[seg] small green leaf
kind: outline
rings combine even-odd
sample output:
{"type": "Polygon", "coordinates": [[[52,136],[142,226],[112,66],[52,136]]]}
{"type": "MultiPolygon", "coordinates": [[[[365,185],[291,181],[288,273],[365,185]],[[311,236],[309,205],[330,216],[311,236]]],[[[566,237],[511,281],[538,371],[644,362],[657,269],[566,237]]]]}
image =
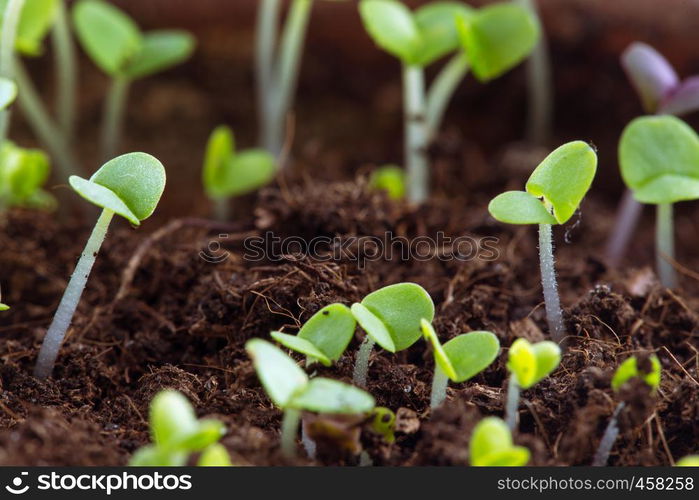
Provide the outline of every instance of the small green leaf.
{"type": "Polygon", "coordinates": [[[643,373],[639,371],[637,358],[633,356],[621,363],[615,372],[611,382],[611,385],[614,391],[618,391],[624,384],[632,378],[639,377],[653,390],[657,390],[660,384],[661,378],[661,363],[656,355],[651,355],[649,359],[651,364],[649,373],[643,373]]]}
{"type": "Polygon", "coordinates": [[[374,342],[383,348],[390,352],[396,352],[396,348],[392,337],[387,327],[381,319],[360,303],[356,303],[351,306],[351,311],[356,320],[374,342]]]}
{"type": "Polygon", "coordinates": [[[317,360],[325,366],[332,366],[332,360],[330,359],[311,342],[296,335],[285,334],[284,332],[272,331],[270,336],[285,347],[302,354],[311,359],[317,360]]]}
{"type": "Polygon", "coordinates": [[[435,360],[438,366],[450,380],[456,380],[458,377],[456,370],[452,364],[450,358],[443,348],[433,327],[428,321],[422,319],[421,324],[421,328],[424,338],[431,343],[435,360]]]}
{"type": "Polygon", "coordinates": [[[681,467],[699,467],[699,455],[691,455],[683,458],[676,462],[676,466],[681,467]]]}
{"type": "Polygon", "coordinates": [[[532,173],[526,185],[526,191],[537,197],[542,197],[546,206],[552,208],[555,219],[561,224],[567,222],[576,211],[590,187],[595,176],[597,165],[597,156],[594,150],[586,143],[582,141],[574,141],[563,145],[552,152],[532,173]]]}
{"type": "Polygon", "coordinates": [[[17,30],[16,49],[21,53],[28,56],[39,56],[42,52],[42,43],[48,32],[54,22],[60,0],[25,0],[17,30]]]}
{"type": "Polygon", "coordinates": [[[383,190],[387,192],[389,198],[396,200],[404,199],[406,190],[406,177],[405,172],[401,167],[390,165],[379,168],[372,172],[369,182],[370,187],[377,190],[383,190]]]}
{"type": "Polygon", "coordinates": [[[177,446],[172,446],[197,430],[198,423],[193,409],[187,398],[177,391],[173,390],[165,390],[158,393],[151,401],[149,417],[153,442],[160,447],[169,447],[174,450],[177,446]]]}
{"type": "Polygon", "coordinates": [[[0,76],[0,111],[7,109],[15,100],[17,96],[18,89],[16,83],[12,80],[0,76]]]}
{"type": "Polygon", "coordinates": [[[356,387],[334,380],[321,377],[312,378],[306,388],[293,397],[289,405],[297,409],[320,413],[343,414],[359,414],[371,411],[375,404],[374,398],[368,393],[356,387]]]}
{"type": "Polygon", "coordinates": [[[29,206],[49,177],[50,169],[49,158],[44,152],[34,149],[27,149],[19,147],[10,141],[5,141],[0,149],[0,195],[8,199],[11,205],[29,206]]]}
{"type": "Polygon", "coordinates": [[[518,338],[509,349],[507,367],[512,374],[521,388],[526,389],[530,388],[547,376],[560,364],[561,355],[560,347],[555,343],[548,341],[539,342],[533,345],[523,338],[518,338]]]}
{"type": "Polygon", "coordinates": [[[296,363],[281,350],[270,343],[261,339],[251,339],[246,344],[246,350],[251,358],[258,376],[266,392],[274,404],[283,409],[287,408],[296,395],[304,391],[308,385],[308,376],[296,363]]]}
{"type": "Polygon", "coordinates": [[[424,288],[414,283],[398,283],[380,289],[369,294],[360,303],[382,321],[389,333],[397,351],[408,348],[422,336],[421,323],[422,318],[430,322],[434,319],[434,305],[431,298],[424,288]]]}
{"type": "Polygon", "coordinates": [[[359,11],[365,28],[378,46],[392,55],[400,59],[407,64],[416,64],[422,43],[421,34],[410,9],[400,2],[395,0],[361,0],[359,4],[359,11]]]}
{"type": "Polygon", "coordinates": [[[174,30],[162,30],[145,33],[142,39],[141,48],[123,70],[123,75],[132,79],[139,79],[165,70],[187,60],[195,49],[195,39],[189,32],[174,30]]]}
{"type": "Polygon", "coordinates": [[[206,448],[201,454],[197,462],[197,466],[204,467],[226,467],[233,466],[229,455],[226,449],[223,445],[216,443],[206,448]]]}
{"type": "Polygon", "coordinates": [[[460,45],[459,35],[457,30],[456,21],[457,16],[470,16],[474,10],[463,3],[450,1],[430,3],[417,9],[414,13],[414,19],[419,31],[421,40],[419,52],[417,58],[419,65],[426,66],[450,53],[455,51],[460,45]]]}
{"type": "Polygon", "coordinates": [[[137,450],[131,458],[129,462],[129,466],[144,467],[170,467],[185,466],[188,454],[184,452],[175,452],[153,445],[147,445],[137,450]]]}
{"type": "Polygon", "coordinates": [[[10,306],[7,305],[3,303],[0,303],[0,311],[6,311],[10,309],[10,306]]]}
{"type": "Polygon", "coordinates": [[[444,350],[454,367],[456,376],[451,379],[455,382],[463,382],[468,380],[485,369],[490,366],[497,356],[500,350],[500,344],[498,338],[492,333],[488,331],[475,331],[469,333],[460,335],[450,340],[444,344],[444,350]]]}
{"type": "Polygon", "coordinates": [[[390,444],[395,442],[395,429],[396,417],[395,413],[388,408],[384,407],[375,407],[373,410],[373,418],[371,424],[371,430],[382,436],[386,442],[390,444]]]}
{"type": "Polygon", "coordinates": [[[223,189],[221,178],[222,178],[222,172],[228,159],[232,157],[235,151],[235,138],[233,132],[229,127],[222,125],[214,129],[209,138],[206,146],[202,174],[202,181],[208,196],[213,199],[226,197],[226,193],[223,189]]]}
{"type": "Polygon", "coordinates": [[[481,8],[471,15],[461,15],[457,17],[456,21],[461,43],[475,75],[481,81],[488,81],[501,75],[524,60],[532,51],[538,41],[540,29],[536,19],[529,10],[516,5],[501,3],[481,8]]]}
{"type": "Polygon", "coordinates": [[[470,442],[470,462],[472,466],[525,466],[531,457],[528,449],[514,445],[509,428],[501,419],[494,417],[487,417],[480,421],[474,429],[470,442]]]}
{"type": "Polygon", "coordinates": [[[112,76],[119,76],[127,65],[138,53],[142,47],[142,37],[138,26],[122,11],[116,7],[102,0],[79,0],[73,9],[73,20],[77,36],[85,50],[91,58],[103,71],[112,76]]]}
{"type": "Polygon", "coordinates": [[[511,224],[557,224],[556,219],[548,212],[540,199],[524,191],[507,191],[495,197],[490,203],[488,207],[489,212],[496,220],[511,224]]]}
{"type": "Polygon", "coordinates": [[[624,130],[619,147],[619,158],[622,176],[626,184],[633,192],[634,197],[642,203],[657,204],[667,204],[685,200],[699,199],[699,137],[694,130],[681,120],[672,116],[651,116],[634,119],[624,130]]]}
{"type": "Polygon", "coordinates": [[[226,429],[223,423],[217,420],[211,419],[205,419],[197,422],[195,428],[186,433],[181,433],[178,440],[173,443],[172,447],[175,449],[180,449],[192,452],[200,451],[217,442],[225,433],[226,429]]]}
{"type": "Polygon", "coordinates": [[[356,322],[349,308],[342,304],[337,303],[328,305],[320,310],[307,321],[298,333],[298,337],[309,341],[331,361],[337,361],[347,348],[356,328],[356,322]]]}

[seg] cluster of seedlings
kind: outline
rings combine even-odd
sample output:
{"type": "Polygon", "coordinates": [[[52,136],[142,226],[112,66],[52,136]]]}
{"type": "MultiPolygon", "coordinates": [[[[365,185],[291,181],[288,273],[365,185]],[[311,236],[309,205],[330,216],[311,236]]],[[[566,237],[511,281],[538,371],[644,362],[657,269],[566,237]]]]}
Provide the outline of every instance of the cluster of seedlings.
{"type": "MultiPolygon", "coordinates": [[[[0,38],[0,212],[15,206],[53,210],[58,202],[42,188],[50,175],[50,158],[57,162],[59,174],[79,195],[102,210],[41,345],[34,373],[38,379],[49,378],[112,218],[118,214],[136,227],[154,212],[166,185],[165,168],[154,156],[138,152],[118,155],[128,90],[133,81],[158,73],[188,59],[196,44],[191,34],[176,30],[143,32],[124,12],[103,0],[78,0],[69,11],[64,0],[4,0],[0,38]],[[104,105],[101,148],[105,163],[88,180],[75,174],[81,171],[72,151],[77,80],[73,34],[94,63],[112,81],[104,105]],[[40,99],[18,56],[38,57],[50,32],[54,46],[58,100],[54,118],[40,99]],[[22,148],[7,139],[11,107],[16,100],[47,152],[22,148]]],[[[399,0],[359,0],[358,9],[365,29],[378,46],[399,60],[403,69],[405,168],[390,164],[373,172],[370,186],[387,191],[390,198],[418,204],[428,199],[430,170],[427,149],[438,133],[453,94],[470,70],[479,82],[491,82],[529,57],[532,137],[545,138],[551,109],[547,53],[536,11],[531,1],[503,2],[476,9],[462,2],[433,2],[412,11],[399,0]],[[425,84],[425,70],[449,57],[429,87],[425,84]]],[[[491,366],[502,353],[498,334],[488,331],[468,331],[442,343],[433,325],[436,307],[427,291],[416,283],[398,283],[376,290],[350,306],[335,302],[320,309],[294,334],[272,330],[271,339],[302,358],[307,369],[318,363],[327,368],[342,359],[360,327],[364,337],[354,357],[353,384],[309,374],[286,352],[265,339],[255,338],[244,345],[270,402],[282,411],[281,450],[286,457],[297,456],[297,441],[305,414],[364,415],[387,442],[393,439],[395,416],[390,409],[377,407],[374,397],[366,391],[372,354],[377,347],[395,354],[422,340],[435,359],[430,400],[432,410],[446,402],[449,382],[463,384],[491,366]]],[[[475,466],[520,466],[530,462],[530,450],[515,444],[521,395],[554,373],[565,354],[566,331],[556,281],[552,227],[566,224],[580,208],[598,170],[596,148],[579,140],[559,146],[535,168],[522,191],[507,191],[494,198],[487,208],[494,219],[509,224],[538,224],[541,277],[550,340],[533,343],[521,337],[507,347],[508,388],[503,399],[504,420],[491,415],[478,422],[470,439],[470,463],[475,466]]],[[[673,203],[699,199],[699,135],[677,116],[699,109],[699,82],[695,77],[681,82],[668,62],[650,46],[635,43],[621,58],[649,116],[633,120],[620,136],[619,157],[621,173],[630,193],[619,218],[624,228],[609,245],[609,261],[620,260],[642,203],[657,205],[657,274],[665,287],[677,286],[674,268],[673,203]]],[[[258,148],[238,150],[232,129],[224,125],[213,130],[205,149],[202,173],[203,186],[220,219],[229,219],[229,199],[267,185],[288,161],[289,122],[312,0],[293,0],[280,34],[281,0],[260,0],[255,59],[259,101],[260,135],[258,148]]],[[[151,443],[135,452],[130,465],[232,465],[226,449],[218,442],[227,431],[219,420],[198,420],[188,400],[171,389],[155,395],[150,410],[151,443]]],[[[651,398],[660,384],[661,364],[656,354],[645,358],[631,357],[619,366],[610,384],[615,393],[633,378],[643,380],[651,398]]],[[[625,406],[619,402],[600,444],[593,464],[606,465],[619,432],[617,418],[625,406]]],[[[315,444],[301,431],[305,451],[313,457],[315,444]]],[[[699,456],[683,458],[677,465],[697,465],[699,456]]],[[[10,308],[0,302],[0,312],[10,308]]]]}

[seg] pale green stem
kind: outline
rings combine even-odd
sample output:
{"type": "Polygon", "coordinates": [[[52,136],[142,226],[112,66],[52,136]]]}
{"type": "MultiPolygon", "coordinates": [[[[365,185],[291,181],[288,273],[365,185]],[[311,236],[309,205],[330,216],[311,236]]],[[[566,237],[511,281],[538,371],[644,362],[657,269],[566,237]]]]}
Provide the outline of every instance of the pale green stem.
{"type": "Polygon", "coordinates": [[[431,391],[430,404],[431,408],[434,409],[440,406],[446,398],[446,393],[448,385],[449,379],[445,372],[440,368],[439,364],[435,364],[431,391]]]}
{"type": "Polygon", "coordinates": [[[301,420],[301,414],[300,410],[288,408],[284,412],[282,421],[281,440],[281,446],[282,454],[287,458],[294,458],[296,455],[296,440],[301,420]]]}
{"type": "MultiPolygon", "coordinates": [[[[2,23],[0,27],[0,76],[9,79],[14,79],[14,59],[15,43],[21,12],[26,0],[8,0],[2,16],[2,23]]],[[[7,137],[11,113],[8,107],[0,112],[0,146],[4,143],[7,137]]],[[[19,93],[23,92],[20,86],[19,93]]]]}
{"type": "Polygon", "coordinates": [[[297,88],[301,57],[312,6],[312,0],[293,0],[282,34],[278,60],[274,72],[275,84],[272,94],[271,126],[265,139],[265,148],[276,156],[280,156],[283,148],[286,130],[286,118],[293,104],[294,96],[297,88]]]}
{"type": "Polygon", "coordinates": [[[114,214],[111,210],[104,208],[91,234],[67,286],[51,324],[44,338],[35,367],[34,376],[38,378],[44,379],[51,375],[56,360],[63,341],[79,302],[97,255],[103,242],[114,214]]]}
{"type": "Polygon", "coordinates": [[[123,120],[130,82],[128,79],[121,77],[115,77],[112,81],[108,95],[105,101],[102,129],[102,157],[106,161],[116,156],[120,145],[123,120]]]}
{"type": "MultiPolygon", "coordinates": [[[[527,67],[528,92],[529,96],[528,125],[528,139],[537,144],[545,144],[551,139],[553,116],[553,94],[552,71],[547,40],[542,26],[540,38],[528,60],[527,67]]],[[[527,9],[540,20],[535,0],[513,0],[518,4],[527,9]]]]}
{"type": "Polygon", "coordinates": [[[639,219],[643,210],[643,205],[634,199],[631,190],[626,189],[618,209],[616,218],[612,232],[610,235],[605,252],[605,259],[610,267],[614,268],[618,267],[626,252],[630,240],[638,224],[639,219]]]}
{"type": "Polygon", "coordinates": [[[505,408],[505,420],[511,432],[515,431],[517,427],[518,417],[518,411],[520,396],[520,387],[516,380],[515,376],[511,374],[509,378],[506,403],[505,408]]]}
{"type": "Polygon", "coordinates": [[[464,53],[460,52],[454,56],[440,72],[432,84],[427,94],[426,111],[427,133],[429,140],[433,139],[440,129],[446,109],[456,89],[468,72],[469,68],[468,59],[464,53]]]}
{"type": "Polygon", "coordinates": [[[38,94],[21,61],[17,60],[15,67],[15,76],[18,86],[21,90],[18,94],[18,102],[21,110],[40,141],[49,151],[56,163],[62,181],[66,181],[70,175],[80,171],[80,167],[63,135],[51,118],[38,94]]]}
{"type": "Polygon", "coordinates": [[[550,224],[539,224],[539,248],[541,275],[545,305],[547,319],[551,336],[553,340],[560,343],[565,336],[565,332],[560,301],[557,288],[556,276],[553,253],[552,228],[550,224]]]}
{"type": "Polygon", "coordinates": [[[72,37],[66,8],[64,0],[59,0],[55,20],[52,32],[52,38],[55,56],[55,66],[57,87],[56,92],[57,120],[67,144],[71,144],[74,130],[77,83],[77,72],[75,47],[72,37]]]}
{"type": "Polygon", "coordinates": [[[673,265],[675,253],[674,248],[674,232],[673,209],[672,204],[658,204],[656,210],[656,258],[657,268],[661,284],[668,288],[675,288],[677,285],[677,276],[673,265]]]}
{"type": "Polygon", "coordinates": [[[259,135],[263,146],[267,146],[262,139],[267,137],[269,128],[271,124],[270,110],[271,102],[271,92],[274,69],[275,51],[281,4],[280,0],[259,0],[256,31],[256,43],[255,56],[257,88],[258,116],[260,130],[259,135]]]}
{"type": "Polygon", "coordinates": [[[230,200],[227,198],[219,198],[213,201],[214,207],[215,216],[218,221],[225,222],[229,220],[230,214],[230,200]]]}
{"type": "Polygon", "coordinates": [[[611,451],[615,443],[619,433],[618,418],[626,403],[620,402],[617,406],[605,430],[604,434],[593,459],[592,466],[598,467],[602,467],[607,465],[611,451]]]}
{"type": "Polygon", "coordinates": [[[427,154],[428,141],[426,121],[426,99],[425,92],[424,71],[422,67],[409,65],[404,65],[403,70],[405,129],[405,155],[408,197],[409,201],[418,204],[423,202],[427,199],[429,191],[429,176],[427,154]]]}
{"type": "Polygon", "coordinates": [[[353,382],[358,386],[364,388],[366,387],[368,376],[369,359],[375,343],[368,334],[366,335],[359,349],[356,357],[354,370],[353,373],[353,382]]]}

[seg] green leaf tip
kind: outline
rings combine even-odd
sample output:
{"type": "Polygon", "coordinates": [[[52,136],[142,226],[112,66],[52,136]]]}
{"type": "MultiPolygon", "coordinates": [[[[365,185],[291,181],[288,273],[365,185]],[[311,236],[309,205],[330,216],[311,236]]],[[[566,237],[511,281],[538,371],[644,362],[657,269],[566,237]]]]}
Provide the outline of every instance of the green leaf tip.
{"type": "Polygon", "coordinates": [[[556,343],[549,341],[544,341],[533,344],[523,338],[519,338],[513,342],[509,350],[507,365],[508,369],[516,379],[517,383],[521,388],[526,389],[530,388],[542,380],[557,368],[561,359],[561,349],[556,343]]]}
{"type": "Polygon", "coordinates": [[[633,378],[639,378],[645,382],[653,391],[657,390],[660,384],[661,378],[661,364],[657,356],[655,354],[648,356],[648,362],[643,367],[639,367],[638,357],[632,356],[621,363],[615,372],[611,381],[611,385],[614,391],[618,391],[626,382],[633,378]]]}
{"type": "Polygon", "coordinates": [[[676,466],[681,467],[699,467],[699,455],[691,455],[683,458],[676,462],[676,466]]]}
{"type": "Polygon", "coordinates": [[[678,117],[668,116],[650,116],[638,118],[632,121],[623,132],[619,147],[619,159],[623,181],[632,191],[635,199],[642,203],[655,204],[667,204],[687,200],[699,199],[699,137],[693,129],[678,117]]]}
{"type": "Polygon", "coordinates": [[[17,96],[18,92],[18,88],[16,83],[12,80],[4,77],[0,77],[0,111],[7,109],[15,100],[17,96]]]}
{"type": "Polygon", "coordinates": [[[511,433],[506,423],[497,417],[488,417],[481,420],[474,429],[471,438],[469,448],[471,466],[524,466],[529,462],[530,453],[527,448],[514,445],[511,433]]]}
{"type": "Polygon", "coordinates": [[[3,303],[0,303],[0,311],[6,311],[10,309],[10,306],[7,305],[3,303]]]}
{"type": "Polygon", "coordinates": [[[397,200],[404,199],[406,191],[406,175],[404,170],[400,167],[393,165],[387,165],[379,168],[372,172],[369,180],[369,184],[372,189],[381,190],[385,191],[390,199],[397,200]]]}
{"type": "Polygon", "coordinates": [[[165,187],[166,179],[165,169],[158,159],[148,154],[136,152],[123,155],[110,160],[94,173],[88,181],[75,175],[69,178],[70,186],[84,198],[96,205],[114,212],[124,217],[136,226],[152,215],[161,197],[165,187]]]}

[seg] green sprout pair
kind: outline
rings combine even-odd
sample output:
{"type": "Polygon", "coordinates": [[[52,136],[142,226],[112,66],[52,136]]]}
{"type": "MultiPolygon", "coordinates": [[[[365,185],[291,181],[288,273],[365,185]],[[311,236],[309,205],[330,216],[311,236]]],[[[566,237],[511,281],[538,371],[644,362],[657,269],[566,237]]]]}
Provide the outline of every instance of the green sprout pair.
{"type": "Polygon", "coordinates": [[[49,193],[42,189],[48,178],[50,171],[49,158],[40,150],[20,148],[8,139],[0,147],[0,212],[9,207],[17,206],[50,210],[55,208],[56,200],[49,193]]]}
{"type": "Polygon", "coordinates": [[[458,383],[465,382],[490,366],[497,356],[500,350],[500,344],[498,338],[490,331],[476,331],[459,335],[442,345],[432,325],[427,321],[423,319],[420,324],[425,340],[431,344],[435,361],[435,365],[431,393],[431,408],[438,408],[446,398],[446,391],[449,380],[458,383]]]}
{"type": "Polygon", "coordinates": [[[168,69],[186,60],[194,50],[195,40],[189,33],[178,30],[161,30],[142,33],[134,21],[121,10],[102,0],[79,0],[73,10],[73,21],[77,35],[84,49],[96,65],[112,79],[108,97],[105,102],[104,119],[102,127],[102,154],[105,159],[115,156],[119,146],[124,110],[130,84],[134,81],[168,69]]]}
{"type": "Polygon", "coordinates": [[[363,414],[371,411],[375,404],[374,398],[363,390],[341,382],[321,377],[310,378],[295,362],[276,346],[262,339],[252,339],[246,343],[246,349],[253,362],[257,374],[266,392],[273,403],[285,412],[282,423],[281,448],[285,457],[294,457],[296,453],[296,440],[303,411],[327,414],[363,414]]]}
{"type": "Polygon", "coordinates": [[[238,152],[236,148],[235,138],[231,128],[224,126],[219,126],[212,133],[208,141],[205,154],[202,175],[202,180],[207,196],[214,202],[216,214],[219,220],[227,220],[229,216],[229,198],[242,195],[258,189],[271,181],[274,177],[277,170],[276,161],[273,155],[263,149],[251,149],[238,152]]]}
{"type": "Polygon", "coordinates": [[[136,226],[152,215],[164,190],[166,179],[165,170],[162,164],[154,157],[145,153],[129,153],[110,160],[97,170],[89,180],[74,176],[69,179],[71,187],[81,196],[90,202],[103,209],[91,234],[67,286],[51,324],[44,338],[38,357],[34,372],[37,378],[46,378],[51,374],[62,343],[78,304],[88,278],[113,216],[120,215],[136,226]]]}
{"type": "Polygon", "coordinates": [[[510,373],[505,411],[508,428],[513,431],[517,428],[520,393],[520,389],[529,389],[545,378],[557,368],[561,359],[561,351],[558,345],[550,341],[544,341],[532,344],[522,337],[513,342],[508,353],[507,369],[510,373]]]}
{"type": "Polygon", "coordinates": [[[476,10],[458,2],[435,2],[412,11],[398,0],[360,0],[359,9],[365,28],[378,46],[401,61],[403,68],[403,83],[405,126],[405,154],[408,200],[419,204],[427,198],[429,189],[429,171],[427,151],[430,142],[439,129],[448,104],[456,89],[471,67],[478,81],[486,82],[501,75],[526,58],[536,43],[539,33],[539,27],[534,16],[526,9],[512,4],[496,4],[476,10]],[[424,71],[426,67],[454,52],[458,52],[445,66],[430,88],[426,90],[424,71]]]}
{"type": "Polygon", "coordinates": [[[129,462],[130,466],[158,467],[173,466],[185,466],[191,453],[200,453],[197,463],[198,466],[228,466],[232,465],[228,452],[218,441],[226,432],[224,425],[218,420],[208,419],[198,420],[190,403],[182,394],[174,390],[165,390],[158,393],[151,402],[149,414],[150,431],[153,443],[137,450],[129,462]]]}
{"type": "Polygon", "coordinates": [[[484,466],[489,467],[500,466],[517,467],[526,465],[530,458],[530,451],[524,447],[514,445],[510,428],[500,419],[496,417],[487,417],[480,421],[474,429],[471,437],[469,449],[470,460],[471,466],[484,466]]]}
{"type": "Polygon", "coordinates": [[[674,237],[673,204],[680,201],[699,199],[699,137],[694,130],[681,120],[672,116],[650,116],[634,119],[624,131],[619,146],[619,158],[622,177],[638,202],[656,205],[656,233],[655,237],[657,270],[661,283],[668,288],[677,287],[677,276],[673,266],[675,258],[674,237]]]}
{"type": "Polygon", "coordinates": [[[539,224],[539,246],[541,275],[547,319],[551,337],[557,342],[561,342],[565,335],[565,330],[557,287],[553,252],[552,225],[565,224],[577,211],[595,176],[597,165],[597,155],[592,147],[581,141],[574,141],[561,146],[550,154],[533,172],[526,183],[526,191],[510,191],[500,194],[491,201],[488,208],[491,215],[499,221],[514,224],[539,224]]]}
{"type": "MultiPolygon", "coordinates": [[[[644,382],[653,395],[657,390],[661,381],[661,364],[657,356],[653,354],[648,359],[646,366],[639,366],[639,361],[637,357],[633,356],[627,359],[619,365],[612,378],[611,383],[611,387],[616,394],[624,385],[632,379],[639,379],[644,382]]],[[[606,466],[608,462],[611,451],[615,443],[619,433],[618,418],[625,406],[625,402],[620,402],[617,406],[605,430],[604,434],[596,451],[592,464],[594,466],[606,466]]]]}

